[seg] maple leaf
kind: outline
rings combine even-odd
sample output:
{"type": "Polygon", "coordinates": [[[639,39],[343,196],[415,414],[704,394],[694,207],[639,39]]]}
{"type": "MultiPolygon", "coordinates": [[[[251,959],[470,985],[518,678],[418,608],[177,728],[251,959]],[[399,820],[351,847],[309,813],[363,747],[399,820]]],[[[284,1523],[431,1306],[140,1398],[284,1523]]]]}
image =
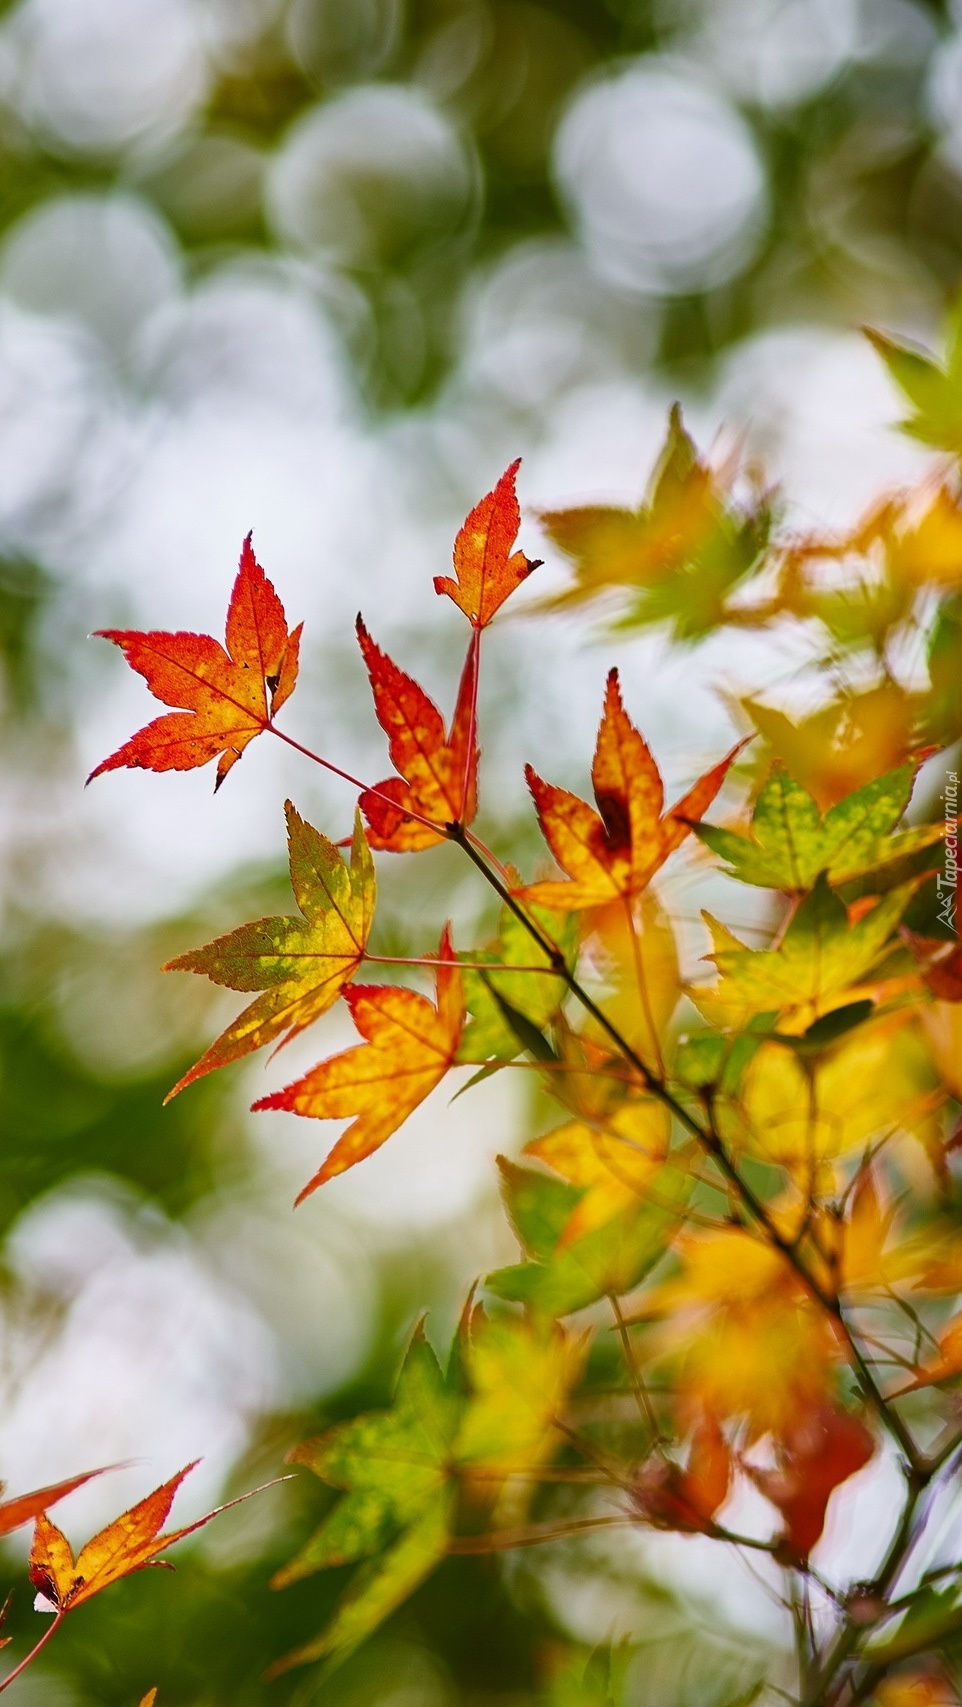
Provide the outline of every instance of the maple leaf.
{"type": "Polygon", "coordinates": [[[733,1466],[731,1448],[716,1419],[708,1415],[698,1419],[693,1431],[687,1464],[684,1469],[666,1458],[649,1461],[634,1480],[630,1492],[631,1501],[644,1519],[655,1527],[686,1532],[711,1533],[715,1516],[726,1500],[731,1489],[733,1466]]]}
{"type": "Polygon", "coordinates": [[[172,961],[163,969],[203,973],[215,983],[237,990],[263,992],[223,1033],[169,1093],[167,1100],[203,1075],[281,1037],[287,1042],[330,1008],[361,963],[372,924],[376,891],[374,866],[358,814],[349,865],[345,865],[335,845],[300,817],[289,800],[286,804],[291,883],[302,916],[269,917],[246,925],[172,961]]]}
{"type": "Polygon", "coordinates": [[[557,1323],[531,1320],[508,1314],[490,1314],[479,1306],[466,1317],[461,1329],[463,1369],[470,1395],[453,1449],[453,1460],[465,1468],[483,1469],[506,1476],[524,1472],[548,1458],[561,1437],[557,1425],[568,1394],[580,1375],[587,1350],[587,1339],[570,1337],[557,1323]]]}
{"type": "Polygon", "coordinates": [[[830,807],[856,789],[904,763],[918,746],[916,723],[921,704],[919,696],[911,694],[897,681],[890,680],[858,692],[846,692],[795,723],[784,713],[748,697],[739,702],[776,757],[784,761],[790,773],[808,789],[822,808],[830,807]]]}
{"type": "Polygon", "coordinates": [[[359,616],[356,629],[372,687],[377,718],[388,737],[390,757],[400,774],[362,792],[359,803],[368,822],[370,844],[374,849],[397,852],[418,851],[445,839],[446,825],[470,823],[476,814],[478,752],[474,734],[478,658],[476,645],[469,647],[449,735],[439,711],[428,695],[375,644],[359,616]]]}
{"type": "Polygon", "coordinates": [[[904,431],[933,447],[957,455],[962,449],[962,323],[957,311],[950,322],[946,367],[941,366],[922,350],[904,342],[892,339],[874,329],[866,329],[866,335],[885,363],[891,377],[911,403],[914,413],[901,424],[904,431]]]}
{"type": "Polygon", "coordinates": [[[704,822],[695,826],[695,835],[729,864],[729,874],[746,883],[793,892],[809,890],[823,871],[834,886],[858,878],[943,839],[944,824],[929,824],[895,833],[910,798],[918,766],[910,762],[850,793],[822,815],[812,795],[781,766],[776,766],[758,798],[753,813],[750,838],[704,822]]]}
{"type": "Polygon", "coordinates": [[[161,771],[194,769],[219,756],[215,792],[251,740],[271,725],[273,717],[294,690],[302,625],[289,632],[282,604],[253,554],[249,534],[243,547],[227,613],[226,650],[211,636],[183,632],[171,633],[108,629],[97,633],[121,647],[130,666],[144,677],[153,695],[167,705],[182,708],[165,714],[143,728],[91,772],[88,782],[102,773],[124,767],[161,771]]]}
{"type": "Polygon", "coordinates": [[[704,915],[714,938],[715,951],[711,956],[721,976],[714,989],[692,989],[691,997],[708,1020],[737,1029],[761,1014],[781,1015],[780,1031],[801,1033],[816,1019],[873,988],[861,984],[887,950],[898,921],[919,884],[914,880],[894,888],[853,923],[843,903],[821,875],[794,915],[779,946],[770,949],[750,950],[708,914],[704,915]]]}
{"type": "Polygon", "coordinates": [[[597,907],[641,892],[664,862],[679,847],[719,791],[734,760],[744,743],[739,743],[665,814],[662,776],[647,745],[624,711],[617,669],[609,671],[604,707],[592,767],[592,783],[598,811],[568,791],[544,782],[529,765],[526,774],[543,833],[554,856],[571,881],[542,880],[520,891],[524,899],[561,910],[597,907]]]}
{"type": "Polygon", "coordinates": [[[75,1558],[68,1540],[43,1512],[38,1517],[28,1568],[32,1584],[59,1615],[68,1612],[127,1575],[150,1566],[168,1564],[157,1556],[170,1546],[206,1525],[211,1519],[263,1490],[258,1488],[219,1507],[181,1529],[161,1533],[179,1487],[198,1461],[194,1461],[93,1537],[75,1558]]]}
{"type": "Polygon", "coordinates": [[[777,1164],[791,1171],[806,1194],[821,1179],[824,1184],[831,1178],[822,1171],[837,1158],[865,1148],[872,1140],[907,1131],[922,1136],[931,1113],[929,1066],[916,1031],[906,1025],[903,1012],[861,1025],[812,1059],[800,1059],[789,1045],[763,1041],[746,1069],[733,1118],[722,1121],[727,1142],[760,1159],[777,1164]]]}
{"type": "Polygon", "coordinates": [[[695,640],[725,620],[725,599],[757,562],[767,540],[771,522],[770,505],[764,497],[749,509],[731,503],[721,477],[700,457],[675,405],[671,412],[665,445],[644,501],[635,510],[597,505],[540,513],[539,519],[550,539],[574,563],[576,582],[547,603],[547,608],[563,608],[612,590],[631,601],[619,625],[623,628],[667,620],[680,640],[695,640]]]}
{"type": "MultiPolygon", "coordinates": [[[[111,1466],[83,1473],[55,1484],[0,1502],[0,1536],[10,1533],[22,1525],[33,1520],[50,1506],[60,1501],[73,1491],[106,1471],[111,1466]]],[[[0,1494],[4,1491],[4,1484],[0,1482],[0,1494]]]]}
{"type": "Polygon", "coordinates": [[[520,551],[513,551],[521,520],[515,488],[516,475],[521,462],[519,458],[510,465],[493,489],[472,510],[457,535],[454,548],[455,579],[440,576],[433,579],[436,593],[449,596],[468,618],[476,632],[486,627],[508,597],[540,564],[540,560],[530,560],[520,551]]]}
{"type": "Polygon", "coordinates": [[[349,1419],[293,1450],[290,1461],[306,1465],[323,1481],[343,1491],[342,1498],[297,1556],[272,1579],[272,1587],[282,1588],[320,1569],[368,1560],[342,1597],[325,1632],[273,1666],[271,1676],[307,1661],[345,1653],[357,1645],[410,1594],[445,1553],[451,1518],[451,1451],[463,1408],[463,1397],[444,1377],[420,1325],[415,1330],[399,1376],[391,1409],[349,1419]]]}
{"type": "Polygon", "coordinates": [[[799,1418],[825,1402],[841,1348],[831,1325],[781,1253],[745,1229],[727,1228],[701,1232],[684,1231],[675,1242],[682,1270],[647,1293],[640,1319],[664,1318],[653,1331],[652,1358],[668,1357],[676,1364],[675,1392],[681,1415],[713,1416],[719,1421],[744,1419],[749,1442],[769,1433],[783,1438],[799,1418]]]}
{"type": "Polygon", "coordinates": [[[255,1103],[254,1110],[284,1110],[315,1118],[355,1117],[320,1169],[297,1196],[298,1204],[326,1181],[356,1164],[379,1148],[441,1081],[456,1057],[465,1018],[460,970],[450,963],[454,952],[447,927],[442,935],[436,979],[437,1005],[421,994],[400,986],[355,986],[344,991],[354,1021],[365,1042],[324,1061],[288,1087],[255,1103]]]}
{"type": "Polygon", "coordinates": [[[643,1115],[636,1105],[607,1140],[580,1123],[571,1123],[530,1144],[525,1151],[551,1167],[560,1178],[499,1158],[505,1207],[529,1260],[494,1271],[484,1284],[498,1295],[552,1315],[567,1315],[609,1295],[620,1296],[634,1288],[662,1257],[682,1215],[692,1181],[676,1156],[671,1167],[661,1164],[666,1135],[660,1116],[643,1115]]]}
{"type": "Polygon", "coordinates": [[[798,1415],[775,1441],[777,1464],[775,1468],[745,1467],[755,1484],[782,1515],[784,1527],[776,1545],[782,1562],[795,1565],[804,1562],[823,1532],[829,1499],[837,1487],[867,1464],[875,1451],[875,1441],[863,1422],[856,1416],[826,1404],[798,1415]]]}

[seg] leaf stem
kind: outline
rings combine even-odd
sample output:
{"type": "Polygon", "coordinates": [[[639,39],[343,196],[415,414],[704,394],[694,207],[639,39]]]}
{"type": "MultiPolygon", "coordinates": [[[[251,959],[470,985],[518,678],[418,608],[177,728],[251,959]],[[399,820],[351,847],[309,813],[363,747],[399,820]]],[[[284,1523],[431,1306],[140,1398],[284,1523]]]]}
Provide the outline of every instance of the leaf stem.
{"type": "Polygon", "coordinates": [[[4,1692],[28,1667],[52,1638],[60,1626],[65,1616],[65,1612],[61,1609],[57,1613],[38,1641],[22,1661],[0,1683],[0,1693],[4,1692]]]}
{"type": "Polygon", "coordinates": [[[435,832],[441,838],[445,832],[444,827],[411,808],[400,807],[397,801],[378,788],[364,782],[287,734],[272,722],[267,722],[266,729],[299,753],[348,783],[355,788],[385,802],[395,812],[401,812],[403,816],[423,825],[435,832]]]}

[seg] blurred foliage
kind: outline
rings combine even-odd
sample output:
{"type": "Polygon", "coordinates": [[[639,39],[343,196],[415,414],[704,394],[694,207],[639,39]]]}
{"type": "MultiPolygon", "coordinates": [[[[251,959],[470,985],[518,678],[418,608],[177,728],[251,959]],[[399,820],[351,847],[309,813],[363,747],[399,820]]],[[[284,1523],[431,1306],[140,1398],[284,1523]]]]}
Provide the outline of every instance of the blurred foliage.
{"type": "MultiPolygon", "coordinates": [[[[571,232],[551,164],[552,139],[568,98],[591,77],[609,75],[637,55],[689,53],[712,9],[704,0],[281,0],[246,10],[257,26],[220,39],[202,103],[181,127],[131,147],[72,144],[0,98],[0,240],[53,198],[88,191],[135,191],[170,223],[190,278],[201,279],[241,256],[264,254],[301,267],[341,319],[346,347],[372,409],[414,408],[433,398],[453,376],[472,290],[517,242],[571,232]],[[470,183],[458,208],[409,226],[392,218],[390,179],[351,180],[380,235],[371,253],[324,258],[281,233],[267,186],[273,163],[297,126],[353,88],[372,84],[426,91],[463,141],[470,183]],[[371,320],[351,306],[356,291],[371,320]]],[[[345,1570],[271,1594],[268,1579],[301,1546],[329,1506],[329,1496],[303,1474],[284,1511],[237,1565],[198,1547],[171,1573],[127,1583],[67,1624],[39,1681],[75,1707],[130,1707],[155,1683],[160,1707],[245,1707],[268,1702],[374,1707],[377,1702],[562,1707],[751,1701],[758,1650],[705,1626],[696,1631],[668,1593],[633,1582],[652,1641],[639,1652],[594,1656],[560,1631],[534,1573],[509,1576],[492,1560],[449,1559],[374,1641],[322,1687],[301,1673],[262,1683],[264,1667],[323,1623],[348,1577],[345,1570]]],[[[738,95],[767,174],[765,230],[746,265],[723,283],[663,296],[653,349],[650,298],[594,283],[623,368],[705,381],[714,361],[745,334],[800,317],[836,325],[933,319],[956,285],[962,263],[962,175],[940,138],[926,90],[935,55],[954,28],[949,0],[900,0],[922,46],[917,53],[851,55],[810,91],[779,103],[738,95]]],[[[20,898],[0,967],[0,1231],[57,1184],[99,1173],[128,1183],[176,1219],[245,1171],[230,1094],[211,1080],[164,1110],[161,1098],[196,1052],[180,1024],[164,1022],[149,1060],[112,1070],[77,1050],[62,1026],[62,989],[78,964],[126,957],[149,975],[190,926],[183,919],[103,945],[32,917],[20,898]]],[[[11,752],[61,757],[71,740],[42,684],[43,620],[59,590],[46,567],[13,557],[0,563],[0,726],[11,752]]],[[[399,1335],[415,1305],[415,1282],[400,1263],[386,1275],[380,1321],[366,1366],[348,1385],[297,1415],[263,1419],[258,1439],[234,1474],[235,1489],[275,1472],[288,1446],[337,1419],[386,1402],[393,1384],[399,1335]]],[[[869,706],[835,698],[803,742],[785,715],[746,704],[770,750],[788,759],[819,738],[840,755],[837,787],[844,789],[853,734],[872,732],[868,764],[902,758],[916,706],[884,684],[869,706]]],[[[665,606],[635,577],[646,620],[669,621],[689,641],[719,622],[727,594],[751,564],[762,521],[753,509],[701,588],[701,602],[665,606]]],[[[954,740],[960,731],[960,596],[944,597],[929,638],[931,739],[954,740]]],[[[820,586],[789,587],[840,648],[864,662],[875,644],[868,625],[819,599],[820,586]]],[[[933,365],[900,352],[892,371],[933,390],[933,365]]],[[[10,1620],[17,1654],[32,1636],[34,1616],[22,1595],[10,1620]]],[[[277,872],[247,884],[264,912],[277,905],[277,872]]],[[[210,897],[204,922],[236,911],[237,892],[210,897]]],[[[24,0],[1,0],[3,29],[30,12],[24,0]]],[[[916,929],[935,929],[930,891],[911,917],[916,929]]],[[[381,948],[403,952],[408,941],[400,918],[381,948]]],[[[572,1548],[571,1583],[590,1567],[572,1548]]],[[[699,50],[711,80],[712,47],[699,50]]]]}

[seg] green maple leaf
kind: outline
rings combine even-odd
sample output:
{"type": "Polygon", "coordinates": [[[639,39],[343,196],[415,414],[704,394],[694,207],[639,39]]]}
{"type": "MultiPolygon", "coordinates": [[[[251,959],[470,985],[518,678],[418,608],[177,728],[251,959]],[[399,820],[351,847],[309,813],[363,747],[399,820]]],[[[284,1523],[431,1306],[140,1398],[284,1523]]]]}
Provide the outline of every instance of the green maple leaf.
{"type": "Polygon", "coordinates": [[[661,1170],[650,1199],[639,1196],[636,1202],[568,1243],[562,1242],[566,1224],[584,1192],[539,1170],[519,1166],[500,1157],[503,1194],[510,1218],[530,1260],[499,1269],[488,1275],[484,1284],[499,1297],[524,1304],[550,1317],[569,1314],[610,1295],[621,1296],[638,1284],[663,1256],[691,1186],[682,1167],[661,1170]]]}
{"type": "Polygon", "coordinates": [[[465,1401],[445,1379],[420,1325],[413,1336],[399,1377],[392,1408],[346,1421],[295,1449],[291,1461],[306,1464],[323,1481],[345,1491],[342,1498],[298,1555],[274,1577],[274,1586],[283,1587],[323,1568],[366,1560],[371,1561],[356,1574],[322,1635],[282,1660],[276,1670],[307,1661],[346,1653],[373,1631],[418,1585],[445,1553],[453,1501],[450,1464],[465,1401]]]}
{"type": "Polygon", "coordinates": [[[924,443],[956,455],[962,452],[962,315],[958,305],[950,321],[945,366],[941,366],[927,352],[871,329],[866,329],[866,335],[884,362],[892,379],[910,402],[913,412],[902,424],[903,430],[924,443]]]}
{"type": "Polygon", "coordinates": [[[853,925],[846,908],[821,874],[797,910],[780,944],[773,949],[751,950],[723,926],[705,914],[716,947],[712,957],[721,977],[713,989],[692,991],[693,998],[706,1019],[724,1029],[739,1029],[759,1014],[788,1017],[797,1011],[808,1020],[842,1005],[847,994],[876,967],[887,950],[902,913],[919,885],[916,879],[894,888],[853,925]]]}
{"type": "Polygon", "coordinates": [[[945,827],[935,823],[897,832],[912,791],[916,767],[909,762],[854,791],[822,815],[813,797],[782,766],[776,766],[757,799],[749,837],[704,823],[693,825],[696,836],[729,864],[729,874],[746,883],[793,892],[809,890],[823,871],[834,885],[858,878],[941,840],[945,827]]]}
{"type": "Polygon", "coordinates": [[[212,982],[238,991],[263,991],[223,1033],[169,1093],[168,1100],[198,1078],[277,1039],[289,1040],[330,1008],[362,962],[374,914],[376,879],[372,856],[357,813],[349,866],[344,863],[336,845],[300,817],[290,802],[286,802],[291,883],[301,915],[272,917],[249,923],[170,962],[164,969],[205,974],[212,982]]]}
{"type": "Polygon", "coordinates": [[[575,583],[550,604],[560,608],[603,594],[620,591],[631,603],[619,626],[632,627],[665,621],[680,640],[696,640],[725,620],[724,600],[761,558],[771,526],[771,507],[764,498],[747,510],[729,499],[716,472],[700,457],[675,404],[671,412],[667,438],[646,497],[635,510],[597,505],[542,513],[540,519],[549,537],[574,564],[575,583]]]}

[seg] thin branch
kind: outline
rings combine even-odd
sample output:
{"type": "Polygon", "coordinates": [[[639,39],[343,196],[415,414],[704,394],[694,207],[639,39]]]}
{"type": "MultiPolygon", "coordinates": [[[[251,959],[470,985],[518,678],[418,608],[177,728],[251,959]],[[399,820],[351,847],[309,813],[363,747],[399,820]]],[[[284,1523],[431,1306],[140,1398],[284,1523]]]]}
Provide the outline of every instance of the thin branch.
{"type": "Polygon", "coordinates": [[[51,1639],[59,1628],[65,1616],[65,1612],[61,1609],[55,1616],[35,1645],[21,1662],[0,1683],[0,1693],[4,1692],[16,1679],[20,1677],[51,1639]]]}

